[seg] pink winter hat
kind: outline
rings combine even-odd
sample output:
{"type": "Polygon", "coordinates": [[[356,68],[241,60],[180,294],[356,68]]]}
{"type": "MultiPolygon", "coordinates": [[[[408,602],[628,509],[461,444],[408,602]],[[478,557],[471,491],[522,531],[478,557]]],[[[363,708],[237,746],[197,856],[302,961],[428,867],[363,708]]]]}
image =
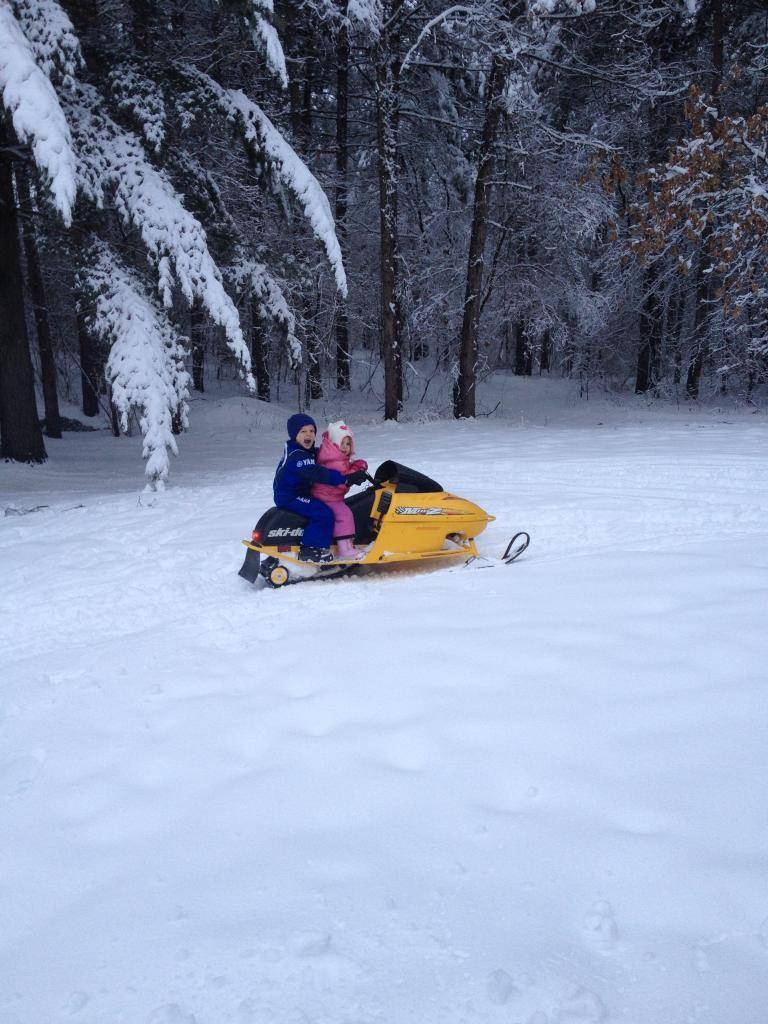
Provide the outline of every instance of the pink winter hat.
{"type": "Polygon", "coordinates": [[[339,448],[344,437],[349,437],[352,442],[352,447],[354,451],[354,436],[351,430],[342,419],[329,423],[327,430],[328,438],[339,448]]]}

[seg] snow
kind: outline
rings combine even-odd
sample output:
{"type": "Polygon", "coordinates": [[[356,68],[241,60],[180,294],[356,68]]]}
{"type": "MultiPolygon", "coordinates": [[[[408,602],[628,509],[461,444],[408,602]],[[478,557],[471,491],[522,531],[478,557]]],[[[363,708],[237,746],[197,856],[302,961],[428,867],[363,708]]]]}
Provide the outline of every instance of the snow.
{"type": "Polygon", "coordinates": [[[95,242],[90,251],[86,270],[82,271],[83,289],[95,295],[94,309],[87,317],[88,326],[109,348],[105,375],[111,384],[111,399],[119,413],[122,430],[127,432],[131,412],[138,411],[143,441],[143,456],[148,460],[145,471],[150,486],[162,488],[169,472],[169,453],[178,454],[177,444],[172,431],[174,414],[185,427],[188,423],[189,375],[184,367],[182,342],[163,310],[145,290],[140,280],[125,267],[115,253],[104,242],[95,242]]]}
{"type": "Polygon", "coordinates": [[[404,72],[419,49],[423,41],[434,33],[435,29],[443,25],[450,30],[452,18],[457,18],[471,15],[473,10],[465,5],[453,5],[428,21],[421,30],[416,40],[410,48],[401,62],[400,73],[404,72]]]}
{"type": "Polygon", "coordinates": [[[237,311],[222,282],[221,274],[209,251],[204,228],[185,207],[167,177],[150,164],[137,137],[119,126],[107,115],[95,88],[81,84],[76,95],[68,103],[78,154],[78,183],[91,200],[103,206],[105,190],[113,189],[115,206],[122,220],[137,227],[157,275],[159,291],[166,307],[172,306],[174,283],[178,283],[189,304],[198,298],[214,320],[224,328],[227,343],[242,365],[248,386],[254,386],[250,371],[250,353],[243,337],[237,311]]]}
{"type": "Polygon", "coordinates": [[[146,77],[137,66],[125,60],[110,70],[108,78],[112,97],[118,109],[129,114],[140,127],[142,134],[155,154],[159,154],[166,136],[166,121],[167,113],[162,90],[155,81],[146,77]]]}
{"type": "Polygon", "coordinates": [[[347,284],[341,251],[335,231],[335,223],[328,199],[322,187],[303,161],[281,134],[261,108],[240,90],[224,88],[211,77],[188,64],[184,69],[186,75],[209,92],[229,118],[240,120],[246,141],[267,157],[272,170],[283,185],[290,190],[300,203],[316,237],[322,242],[333,271],[338,290],[346,297],[347,284]]]}
{"type": "Polygon", "coordinates": [[[382,9],[381,0],[348,0],[347,15],[352,25],[361,28],[377,39],[381,28],[382,16],[382,9]]]}
{"type": "Polygon", "coordinates": [[[65,87],[71,86],[82,61],[79,41],[69,17],[56,0],[13,0],[13,7],[23,31],[32,48],[37,64],[49,79],[56,81],[60,80],[65,87]]]}
{"type": "Polygon", "coordinates": [[[16,134],[22,143],[29,142],[35,163],[45,176],[55,206],[68,226],[71,222],[72,208],[75,198],[75,159],[69,127],[51,82],[35,61],[31,46],[5,0],[0,0],[0,92],[4,106],[10,113],[16,134]]]}
{"type": "Polygon", "coordinates": [[[300,364],[302,355],[301,343],[296,334],[297,328],[296,319],[277,280],[264,264],[254,260],[242,250],[233,264],[226,268],[225,275],[240,297],[256,296],[261,314],[264,318],[271,319],[280,324],[285,331],[286,353],[290,368],[295,368],[300,364]]]}
{"type": "Polygon", "coordinates": [[[535,15],[543,17],[563,12],[569,12],[576,15],[580,15],[593,13],[596,8],[596,0],[533,0],[530,6],[531,12],[535,15]]]}
{"type": "Polygon", "coordinates": [[[288,88],[288,76],[284,54],[277,31],[271,22],[264,15],[274,16],[272,0],[254,0],[252,14],[254,40],[262,45],[264,49],[267,65],[280,82],[283,88],[288,88]]]}
{"type": "Polygon", "coordinates": [[[497,556],[514,529],[530,529],[532,547],[512,568],[401,570],[273,592],[250,587],[237,577],[244,537],[269,499],[287,409],[239,397],[199,400],[171,488],[149,499],[130,484],[137,442],[97,432],[48,442],[50,461],[41,468],[0,464],[3,508],[35,513],[0,518],[0,807],[1,825],[0,1021],[156,1024],[684,1024],[763,1024],[768,996],[768,892],[766,888],[765,595],[768,584],[768,473],[765,417],[584,403],[557,412],[528,381],[516,419],[378,425],[351,417],[361,455],[373,464],[390,457],[421,469],[498,516],[479,541],[484,554],[497,556]]]}

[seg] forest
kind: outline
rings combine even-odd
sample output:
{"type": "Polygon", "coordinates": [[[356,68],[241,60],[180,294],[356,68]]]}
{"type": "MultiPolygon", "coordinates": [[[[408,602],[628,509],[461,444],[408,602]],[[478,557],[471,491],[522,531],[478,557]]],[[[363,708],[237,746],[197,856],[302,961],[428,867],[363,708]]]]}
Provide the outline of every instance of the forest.
{"type": "Polygon", "coordinates": [[[242,380],[244,392],[309,408],[324,394],[360,388],[383,419],[395,420],[443,386],[441,415],[466,418],[493,413],[478,399],[478,387],[494,373],[572,377],[584,397],[597,387],[697,403],[719,395],[759,405],[767,384],[768,10],[760,0],[236,0],[0,0],[0,431],[4,459],[44,462],[47,440],[89,421],[142,435],[149,481],[161,485],[188,419],[189,396],[218,379],[242,380]],[[76,423],[60,411],[62,401],[81,407],[76,423]]]}

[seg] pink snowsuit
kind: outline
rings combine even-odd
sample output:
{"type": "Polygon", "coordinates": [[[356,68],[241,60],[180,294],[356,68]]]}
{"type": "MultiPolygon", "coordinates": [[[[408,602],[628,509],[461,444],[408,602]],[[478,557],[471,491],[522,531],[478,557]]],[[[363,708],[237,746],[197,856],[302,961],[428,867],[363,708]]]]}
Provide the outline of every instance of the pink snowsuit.
{"type": "MultiPolygon", "coordinates": [[[[343,538],[353,538],[355,533],[354,516],[344,500],[348,488],[346,484],[339,485],[315,484],[312,488],[312,496],[327,504],[332,510],[334,517],[334,539],[343,538]]],[[[326,430],[322,437],[322,442],[316,460],[317,464],[329,469],[334,469],[345,475],[361,470],[366,471],[368,467],[364,460],[351,460],[354,453],[346,454],[330,439],[326,430]]]]}

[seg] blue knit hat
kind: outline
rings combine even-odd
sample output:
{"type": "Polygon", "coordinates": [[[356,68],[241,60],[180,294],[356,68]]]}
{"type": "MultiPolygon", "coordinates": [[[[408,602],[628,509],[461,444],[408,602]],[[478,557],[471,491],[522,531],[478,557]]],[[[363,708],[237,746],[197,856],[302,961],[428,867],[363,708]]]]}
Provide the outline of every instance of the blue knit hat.
{"type": "Polygon", "coordinates": [[[311,426],[317,429],[316,424],[312,417],[304,413],[296,413],[289,417],[287,424],[287,428],[288,436],[291,441],[295,440],[298,433],[304,426],[311,426]]]}

